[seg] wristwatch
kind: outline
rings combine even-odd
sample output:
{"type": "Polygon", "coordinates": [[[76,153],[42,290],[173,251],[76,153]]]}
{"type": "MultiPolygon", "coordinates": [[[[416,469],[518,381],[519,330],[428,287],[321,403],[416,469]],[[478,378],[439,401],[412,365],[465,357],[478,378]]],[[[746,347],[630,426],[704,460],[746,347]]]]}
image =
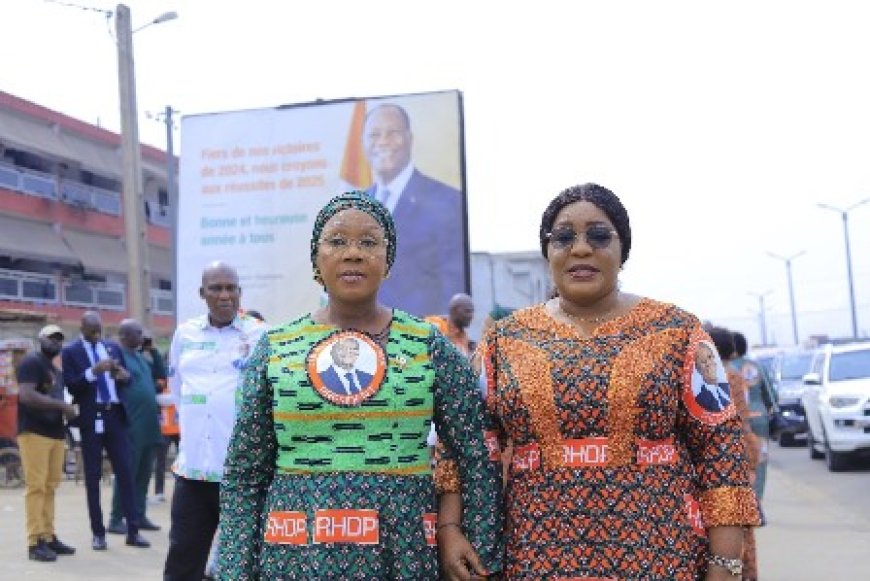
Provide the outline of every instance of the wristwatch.
{"type": "Polygon", "coordinates": [[[738,577],[742,576],[743,567],[743,563],[741,559],[737,559],[727,558],[719,555],[711,554],[708,560],[710,564],[716,565],[725,569],[733,576],[738,577]]]}

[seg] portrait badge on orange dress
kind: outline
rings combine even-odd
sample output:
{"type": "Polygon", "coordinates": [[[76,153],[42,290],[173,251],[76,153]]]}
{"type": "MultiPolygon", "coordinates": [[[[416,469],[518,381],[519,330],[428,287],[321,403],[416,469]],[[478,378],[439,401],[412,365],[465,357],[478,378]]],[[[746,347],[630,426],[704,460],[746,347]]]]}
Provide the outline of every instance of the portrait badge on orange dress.
{"type": "Polygon", "coordinates": [[[684,381],[683,400],[690,414],[700,421],[710,425],[718,424],[734,415],[735,407],[732,401],[731,392],[726,373],[715,346],[705,331],[698,329],[692,336],[684,369],[684,381]]]}

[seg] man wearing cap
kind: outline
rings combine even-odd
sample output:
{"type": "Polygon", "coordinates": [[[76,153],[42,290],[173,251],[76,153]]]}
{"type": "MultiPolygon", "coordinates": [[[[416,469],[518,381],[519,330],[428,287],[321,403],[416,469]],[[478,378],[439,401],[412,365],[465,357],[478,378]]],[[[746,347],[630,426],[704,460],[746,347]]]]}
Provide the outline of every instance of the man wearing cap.
{"type": "Polygon", "coordinates": [[[102,324],[98,312],[87,311],[81,319],[81,337],[62,349],[62,363],[64,382],[73,399],[80,407],[80,427],[87,499],[92,538],[92,550],[107,550],[106,533],[100,501],[100,487],[103,449],[107,452],[117,483],[127,529],[126,545],[145,549],[151,545],[139,532],[139,520],[136,512],[128,427],[128,416],[119,392],[130,378],[118,345],[102,340],[102,324]]]}
{"type": "Polygon", "coordinates": [[[39,349],[25,356],[16,369],[19,388],[18,423],[18,442],[25,478],[25,517],[29,559],[43,562],[55,561],[58,555],[72,555],[76,550],[57,539],[54,526],[55,493],[61,478],[65,452],[64,437],[64,418],[71,419],[76,416],[76,407],[64,401],[62,380],[52,361],[62,350],[64,335],[62,329],[56,325],[47,325],[41,329],[38,335],[39,349]]]}

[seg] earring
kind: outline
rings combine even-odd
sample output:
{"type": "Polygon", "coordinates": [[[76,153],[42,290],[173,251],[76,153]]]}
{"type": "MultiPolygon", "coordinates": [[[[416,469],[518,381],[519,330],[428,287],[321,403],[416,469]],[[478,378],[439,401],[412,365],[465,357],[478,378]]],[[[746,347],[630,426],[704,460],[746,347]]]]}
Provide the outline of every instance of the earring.
{"type": "Polygon", "coordinates": [[[313,280],[319,284],[319,285],[323,286],[323,280],[320,271],[318,267],[315,267],[313,271],[313,280]]]}

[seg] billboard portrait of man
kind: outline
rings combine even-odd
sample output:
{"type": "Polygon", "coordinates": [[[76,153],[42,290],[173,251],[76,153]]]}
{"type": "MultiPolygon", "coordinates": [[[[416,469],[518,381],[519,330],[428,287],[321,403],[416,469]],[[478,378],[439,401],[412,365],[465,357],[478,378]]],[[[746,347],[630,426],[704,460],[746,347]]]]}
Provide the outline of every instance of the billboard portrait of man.
{"type": "Polygon", "coordinates": [[[423,173],[415,167],[412,157],[413,136],[410,118],[405,108],[393,103],[378,103],[367,113],[363,133],[363,145],[374,183],[366,191],[389,208],[394,218],[398,238],[396,260],[389,277],[381,286],[380,299],[386,305],[400,308],[418,316],[441,312],[454,294],[466,291],[465,270],[465,219],[463,197],[460,191],[423,173]]]}

